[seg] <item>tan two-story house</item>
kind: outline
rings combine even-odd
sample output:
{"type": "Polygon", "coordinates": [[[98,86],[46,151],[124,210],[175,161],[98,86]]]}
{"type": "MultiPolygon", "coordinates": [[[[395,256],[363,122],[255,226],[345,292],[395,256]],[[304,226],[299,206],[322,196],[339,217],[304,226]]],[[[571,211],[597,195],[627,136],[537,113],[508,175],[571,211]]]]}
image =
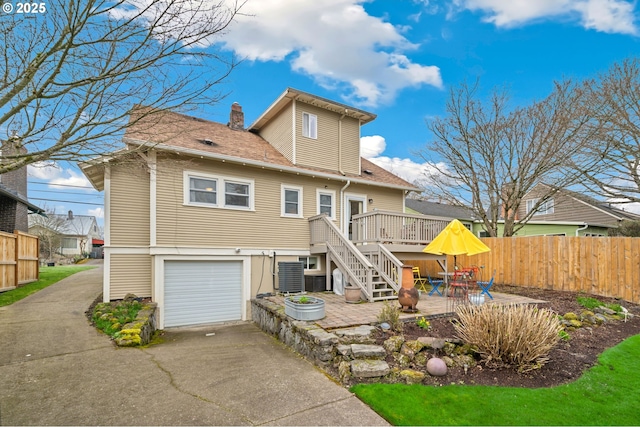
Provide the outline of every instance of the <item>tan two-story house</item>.
{"type": "Polygon", "coordinates": [[[329,290],[332,270],[339,267],[350,283],[361,287],[364,297],[370,301],[395,298],[403,258],[414,258],[446,223],[403,214],[406,193],[419,189],[360,156],[361,127],[376,118],[374,114],[294,89],[288,89],[252,124],[245,128],[242,106],[233,103],[228,125],[173,113],[134,116],[123,140],[128,149],[116,156],[80,165],[96,189],[105,191],[104,301],[121,299],[128,293],[151,298],[158,303],[160,328],[248,319],[251,299],[259,294],[277,291],[280,286],[280,262],[303,262],[304,272],[325,278],[329,290]]]}

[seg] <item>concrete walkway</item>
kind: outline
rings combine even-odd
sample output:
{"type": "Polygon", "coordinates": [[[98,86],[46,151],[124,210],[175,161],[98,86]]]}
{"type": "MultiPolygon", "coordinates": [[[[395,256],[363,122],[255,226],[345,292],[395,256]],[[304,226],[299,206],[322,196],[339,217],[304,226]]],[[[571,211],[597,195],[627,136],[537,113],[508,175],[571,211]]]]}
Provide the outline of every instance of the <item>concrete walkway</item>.
{"type": "Polygon", "coordinates": [[[250,323],[167,332],[164,343],[146,349],[116,348],[107,337],[89,325],[84,312],[101,291],[102,268],[76,274],[10,306],[0,308],[0,425],[389,425],[385,421],[345,389],[328,379],[322,372],[250,323]]]}

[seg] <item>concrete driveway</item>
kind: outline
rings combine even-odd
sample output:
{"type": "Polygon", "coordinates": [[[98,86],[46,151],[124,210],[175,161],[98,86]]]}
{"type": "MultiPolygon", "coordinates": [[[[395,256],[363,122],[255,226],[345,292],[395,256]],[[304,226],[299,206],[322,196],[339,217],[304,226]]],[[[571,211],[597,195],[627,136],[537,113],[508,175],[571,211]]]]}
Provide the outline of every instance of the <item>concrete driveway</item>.
{"type": "Polygon", "coordinates": [[[78,273],[10,306],[0,308],[0,425],[389,425],[346,389],[329,380],[322,372],[250,323],[166,332],[164,343],[146,349],[116,348],[109,339],[89,325],[84,312],[102,290],[102,267],[94,270],[78,273]]]}

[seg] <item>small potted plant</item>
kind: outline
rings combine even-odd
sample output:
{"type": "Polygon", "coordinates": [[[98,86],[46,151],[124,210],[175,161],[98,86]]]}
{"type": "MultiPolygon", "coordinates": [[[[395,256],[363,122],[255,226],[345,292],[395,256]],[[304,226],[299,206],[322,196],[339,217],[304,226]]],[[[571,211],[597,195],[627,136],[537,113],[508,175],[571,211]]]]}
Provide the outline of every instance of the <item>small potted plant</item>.
{"type": "Polygon", "coordinates": [[[315,320],[319,320],[325,317],[325,301],[319,298],[305,295],[297,295],[293,296],[288,296],[284,298],[285,308],[285,314],[297,320],[304,320],[308,321],[315,320]]]}

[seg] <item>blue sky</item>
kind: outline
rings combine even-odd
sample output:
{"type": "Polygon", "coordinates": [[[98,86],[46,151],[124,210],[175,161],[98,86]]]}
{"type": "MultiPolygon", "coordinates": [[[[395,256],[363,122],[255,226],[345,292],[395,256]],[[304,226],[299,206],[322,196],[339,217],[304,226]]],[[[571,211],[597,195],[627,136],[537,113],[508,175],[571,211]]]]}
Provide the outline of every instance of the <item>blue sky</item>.
{"type": "MultiPolygon", "coordinates": [[[[220,88],[230,95],[220,103],[197,113],[200,117],[224,123],[228,121],[230,105],[237,101],[244,108],[246,125],[252,123],[288,86],[377,113],[377,119],[362,128],[363,155],[410,181],[417,179],[426,166],[415,152],[428,146],[430,138],[425,122],[428,118],[444,115],[448,90],[466,80],[472,83],[478,77],[485,92],[497,86],[509,87],[514,105],[525,104],[548,95],[554,81],[567,77],[583,79],[605,71],[612,63],[640,54],[640,7],[634,2],[622,0],[463,0],[447,1],[418,0],[370,1],[341,0],[247,0],[243,13],[211,48],[233,52],[244,60],[220,88]]],[[[77,214],[95,214],[102,224],[102,194],[85,188],[89,183],[73,165],[62,164],[55,170],[30,168],[29,197],[33,203],[55,209],[59,214],[71,209],[77,214]]]]}

